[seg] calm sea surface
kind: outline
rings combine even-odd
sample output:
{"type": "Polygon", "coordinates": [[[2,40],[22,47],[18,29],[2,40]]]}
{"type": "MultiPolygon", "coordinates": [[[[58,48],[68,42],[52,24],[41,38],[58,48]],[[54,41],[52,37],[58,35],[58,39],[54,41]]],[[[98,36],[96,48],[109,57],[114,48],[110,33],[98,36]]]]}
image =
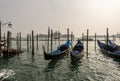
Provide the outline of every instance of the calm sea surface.
{"type": "MultiPolygon", "coordinates": [[[[14,74],[9,76],[5,79],[2,81],[119,81],[120,79],[120,59],[116,58],[112,58],[105,55],[99,50],[98,46],[97,45],[97,50],[95,51],[94,41],[89,42],[89,57],[87,60],[86,55],[86,42],[84,42],[85,50],[83,51],[84,55],[83,59],[79,60],[81,61],[73,62],[71,60],[69,55],[67,58],[67,56],[61,59],[57,60],[44,60],[44,58],[42,48],[42,44],[44,44],[47,48],[47,42],[43,41],[39,41],[39,50],[35,49],[35,54],[34,56],[31,55],[31,51],[29,52],[26,51],[26,45],[26,41],[22,41],[22,49],[25,50],[25,52],[21,54],[15,56],[7,60],[0,59],[0,71],[5,70],[11,70],[15,73],[14,74]]],[[[53,47],[54,50],[58,45],[58,42],[54,42],[53,47]]],[[[15,43],[17,42],[13,41],[13,47],[16,48],[15,43]]],[[[73,45],[77,42],[75,41],[74,40],[73,45]]],[[[35,47],[36,49],[36,41],[35,43],[35,47]]],[[[60,42],[63,43],[64,43],[64,41],[60,42]]],[[[117,41],[118,44],[120,41],[117,41]]]]}

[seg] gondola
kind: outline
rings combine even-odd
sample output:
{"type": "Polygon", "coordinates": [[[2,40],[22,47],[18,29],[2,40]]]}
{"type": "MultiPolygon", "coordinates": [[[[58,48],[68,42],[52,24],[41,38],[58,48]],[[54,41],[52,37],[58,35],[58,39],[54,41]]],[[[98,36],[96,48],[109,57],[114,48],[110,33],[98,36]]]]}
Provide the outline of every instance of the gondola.
{"type": "Polygon", "coordinates": [[[47,60],[52,59],[57,59],[62,57],[68,54],[70,47],[71,44],[69,40],[67,41],[66,42],[66,43],[59,46],[56,50],[49,53],[46,52],[44,46],[43,47],[44,58],[47,60]]]}
{"type": "Polygon", "coordinates": [[[118,46],[113,44],[112,45],[112,41],[110,44],[110,40],[108,45],[104,43],[103,43],[98,40],[97,43],[98,41],[98,45],[102,51],[106,51],[108,54],[107,55],[118,57],[120,58],[120,49],[118,49],[118,46]]]}
{"type": "Polygon", "coordinates": [[[70,53],[72,61],[73,60],[78,60],[82,58],[84,56],[83,53],[81,53],[83,50],[84,49],[83,44],[79,39],[77,42],[70,53]]]}
{"type": "Polygon", "coordinates": [[[104,50],[112,52],[116,51],[117,49],[113,47],[113,46],[108,44],[108,45],[104,43],[99,41],[100,40],[97,40],[98,44],[99,47],[104,50]]]}

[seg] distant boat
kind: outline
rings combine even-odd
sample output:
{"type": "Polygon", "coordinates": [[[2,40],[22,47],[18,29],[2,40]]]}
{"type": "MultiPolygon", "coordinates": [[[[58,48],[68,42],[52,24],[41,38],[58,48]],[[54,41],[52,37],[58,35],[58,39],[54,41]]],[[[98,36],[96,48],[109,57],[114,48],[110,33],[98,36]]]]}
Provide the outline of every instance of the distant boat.
{"type": "Polygon", "coordinates": [[[100,47],[102,51],[104,51],[108,52],[107,56],[108,54],[112,56],[120,57],[120,51],[119,46],[114,44],[113,44],[110,40],[108,45],[104,43],[103,43],[98,40],[97,43],[98,41],[98,46],[100,47]]]}
{"type": "Polygon", "coordinates": [[[51,59],[55,59],[60,58],[68,54],[70,47],[71,44],[69,40],[67,41],[66,42],[66,43],[59,46],[55,51],[48,53],[46,53],[45,48],[43,45],[44,58],[47,60],[51,59]]]}
{"type": "Polygon", "coordinates": [[[79,39],[76,44],[73,48],[71,52],[70,51],[71,59],[74,60],[78,60],[82,58],[84,56],[83,53],[81,53],[83,50],[84,49],[83,44],[79,39]]]}

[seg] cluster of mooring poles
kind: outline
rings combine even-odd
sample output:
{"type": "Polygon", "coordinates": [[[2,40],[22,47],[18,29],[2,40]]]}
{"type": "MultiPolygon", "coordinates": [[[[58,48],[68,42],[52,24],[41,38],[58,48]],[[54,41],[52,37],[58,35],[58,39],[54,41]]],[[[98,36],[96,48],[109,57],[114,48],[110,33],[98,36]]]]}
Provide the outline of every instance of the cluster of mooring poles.
{"type": "Polygon", "coordinates": [[[5,32],[4,35],[2,36],[2,34],[1,34],[1,27],[5,25],[8,25],[8,27],[10,27],[11,29],[12,25],[11,22],[6,22],[6,23],[3,23],[0,21],[0,56],[1,56],[6,59],[9,58],[21,52],[21,32],[19,36],[19,39],[18,36],[17,37],[18,39],[17,39],[18,41],[17,41],[17,44],[19,44],[19,47],[17,46],[17,49],[12,48],[12,32],[9,31],[7,32],[7,36],[5,36],[5,32]],[[2,37],[4,37],[2,38],[2,37]],[[19,43],[18,42],[19,42],[19,43]]]}
{"type": "Polygon", "coordinates": [[[39,44],[38,46],[39,42],[39,37],[37,33],[35,37],[34,34],[34,33],[33,29],[31,34],[27,34],[27,50],[29,53],[30,49],[32,53],[30,54],[34,55],[35,53],[34,49],[35,51],[34,47],[35,48],[34,44],[34,40],[36,36],[36,47],[37,51],[39,48],[39,44]]]}

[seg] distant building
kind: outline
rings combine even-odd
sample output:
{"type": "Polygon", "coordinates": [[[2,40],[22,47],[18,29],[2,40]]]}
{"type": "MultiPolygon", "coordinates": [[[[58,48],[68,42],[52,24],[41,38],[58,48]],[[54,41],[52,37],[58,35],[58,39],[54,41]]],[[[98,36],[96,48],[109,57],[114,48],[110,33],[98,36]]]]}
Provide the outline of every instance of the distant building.
{"type": "MultiPolygon", "coordinates": [[[[59,37],[62,38],[67,38],[67,34],[62,34],[59,32],[55,31],[54,33],[53,31],[53,38],[55,39],[59,39],[59,37]]],[[[49,36],[46,34],[39,34],[39,38],[47,38],[49,36]]],[[[73,40],[75,37],[73,34],[72,36],[73,40]]],[[[71,34],[69,34],[69,38],[71,38],[71,34]]]]}

